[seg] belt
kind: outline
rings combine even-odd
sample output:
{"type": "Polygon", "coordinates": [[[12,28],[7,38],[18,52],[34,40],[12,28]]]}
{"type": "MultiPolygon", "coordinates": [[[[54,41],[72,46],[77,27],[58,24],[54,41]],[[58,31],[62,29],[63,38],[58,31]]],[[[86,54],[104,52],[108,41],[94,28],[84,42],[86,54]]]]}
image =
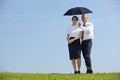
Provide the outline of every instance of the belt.
{"type": "Polygon", "coordinates": [[[89,41],[93,39],[85,39],[87,40],[82,40],[85,41],[89,41]]]}

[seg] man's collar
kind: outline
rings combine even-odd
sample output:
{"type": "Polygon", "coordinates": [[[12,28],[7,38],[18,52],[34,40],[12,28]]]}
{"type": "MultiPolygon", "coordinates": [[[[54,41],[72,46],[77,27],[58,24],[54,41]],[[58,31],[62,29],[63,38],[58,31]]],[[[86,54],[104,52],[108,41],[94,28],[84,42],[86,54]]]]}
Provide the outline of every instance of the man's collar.
{"type": "Polygon", "coordinates": [[[84,24],[87,25],[89,22],[88,21],[84,24]]]}

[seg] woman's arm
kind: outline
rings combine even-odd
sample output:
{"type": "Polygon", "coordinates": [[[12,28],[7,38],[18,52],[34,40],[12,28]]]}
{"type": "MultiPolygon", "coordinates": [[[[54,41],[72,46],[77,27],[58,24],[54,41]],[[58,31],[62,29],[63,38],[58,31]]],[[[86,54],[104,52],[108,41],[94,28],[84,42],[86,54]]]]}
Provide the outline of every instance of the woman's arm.
{"type": "Polygon", "coordinates": [[[67,39],[65,40],[69,41],[70,35],[71,34],[67,34],[67,39]]]}
{"type": "Polygon", "coordinates": [[[72,42],[73,41],[68,38],[70,38],[70,34],[67,34],[67,40],[70,45],[72,42]]]}

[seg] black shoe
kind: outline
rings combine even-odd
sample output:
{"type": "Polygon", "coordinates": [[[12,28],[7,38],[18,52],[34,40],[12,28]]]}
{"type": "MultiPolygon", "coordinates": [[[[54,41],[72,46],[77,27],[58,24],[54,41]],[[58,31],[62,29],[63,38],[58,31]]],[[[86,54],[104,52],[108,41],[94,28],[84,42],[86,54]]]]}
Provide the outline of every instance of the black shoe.
{"type": "Polygon", "coordinates": [[[79,71],[75,71],[74,74],[77,74],[78,72],[79,71]]]}
{"type": "Polygon", "coordinates": [[[82,72],[78,71],[78,75],[79,74],[82,72]]]}
{"type": "Polygon", "coordinates": [[[94,72],[91,70],[87,70],[86,73],[92,74],[94,72]]]}

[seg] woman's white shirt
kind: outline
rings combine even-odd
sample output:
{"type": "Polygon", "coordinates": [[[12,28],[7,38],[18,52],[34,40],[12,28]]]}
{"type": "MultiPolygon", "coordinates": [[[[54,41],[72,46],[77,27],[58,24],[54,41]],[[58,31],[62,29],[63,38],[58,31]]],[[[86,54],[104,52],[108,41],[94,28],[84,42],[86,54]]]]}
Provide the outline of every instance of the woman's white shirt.
{"type": "Polygon", "coordinates": [[[68,27],[67,32],[67,34],[71,35],[69,36],[72,37],[77,37],[82,30],[82,28],[77,26],[76,24],[76,26],[72,26],[68,27]]]}

